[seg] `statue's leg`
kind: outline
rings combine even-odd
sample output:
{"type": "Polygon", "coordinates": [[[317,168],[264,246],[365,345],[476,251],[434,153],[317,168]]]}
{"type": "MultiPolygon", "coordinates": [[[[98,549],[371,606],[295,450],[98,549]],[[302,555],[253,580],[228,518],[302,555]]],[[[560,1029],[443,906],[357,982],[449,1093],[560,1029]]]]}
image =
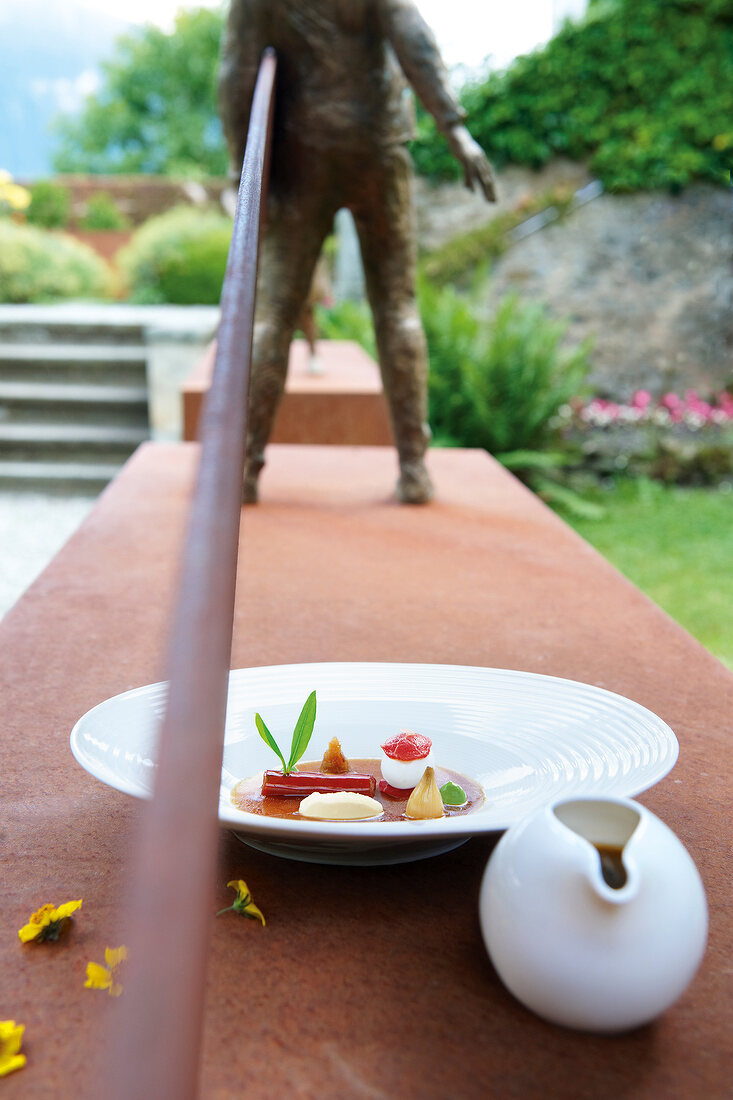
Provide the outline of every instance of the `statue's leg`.
{"type": "Polygon", "coordinates": [[[411,164],[406,150],[397,146],[381,153],[381,162],[367,166],[352,207],[361,246],[367,291],[374,318],[375,330],[384,389],[388,401],[400,464],[397,494],[400,500],[409,503],[425,503],[433,497],[433,487],[423,461],[430,439],[427,417],[427,348],[415,294],[416,247],[411,189],[411,164]]]}
{"type": "Polygon", "coordinates": [[[264,464],[264,453],[285,386],[290,345],[296,322],[308,295],[314,268],[324,240],[331,226],[332,216],[308,193],[299,196],[290,192],[286,203],[273,197],[268,205],[268,224],[262,246],[258,284],[249,397],[248,435],[243,488],[243,502],[254,503],[258,496],[258,476],[264,464]]]}

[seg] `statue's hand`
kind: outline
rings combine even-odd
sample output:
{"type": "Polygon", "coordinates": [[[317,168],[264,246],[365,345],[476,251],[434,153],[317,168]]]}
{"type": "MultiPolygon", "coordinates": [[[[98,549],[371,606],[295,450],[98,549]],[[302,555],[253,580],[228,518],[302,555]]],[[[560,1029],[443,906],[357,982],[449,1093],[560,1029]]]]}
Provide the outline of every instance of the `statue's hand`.
{"type": "Polygon", "coordinates": [[[465,126],[454,126],[448,136],[449,144],[453,154],[463,166],[465,186],[473,191],[476,186],[483,192],[486,199],[493,202],[497,200],[496,184],[492,167],[478,143],[472,138],[465,126]]]}

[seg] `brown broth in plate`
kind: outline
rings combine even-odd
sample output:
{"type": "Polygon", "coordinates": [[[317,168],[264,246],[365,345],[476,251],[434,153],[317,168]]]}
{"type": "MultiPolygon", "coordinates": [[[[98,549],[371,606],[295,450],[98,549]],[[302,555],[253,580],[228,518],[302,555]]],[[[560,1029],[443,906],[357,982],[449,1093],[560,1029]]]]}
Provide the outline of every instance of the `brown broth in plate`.
{"type": "MultiPolygon", "coordinates": [[[[232,790],[231,799],[234,806],[239,810],[264,816],[312,821],[317,819],[303,819],[298,812],[300,798],[263,797],[261,793],[261,775],[240,781],[232,790]]],[[[383,806],[384,812],[380,817],[371,819],[377,822],[399,821],[404,819],[407,800],[395,800],[381,794],[378,784],[382,777],[380,761],[376,759],[350,759],[351,771],[375,776],[377,788],[373,797],[383,806]]],[[[466,793],[467,803],[460,807],[444,807],[444,817],[465,816],[483,805],[484,796],[480,787],[469,778],[451,769],[435,767],[435,775],[438,787],[442,787],[446,782],[451,781],[461,786],[466,793]]],[[[320,760],[297,765],[297,770],[308,771],[320,771],[320,760]]]]}

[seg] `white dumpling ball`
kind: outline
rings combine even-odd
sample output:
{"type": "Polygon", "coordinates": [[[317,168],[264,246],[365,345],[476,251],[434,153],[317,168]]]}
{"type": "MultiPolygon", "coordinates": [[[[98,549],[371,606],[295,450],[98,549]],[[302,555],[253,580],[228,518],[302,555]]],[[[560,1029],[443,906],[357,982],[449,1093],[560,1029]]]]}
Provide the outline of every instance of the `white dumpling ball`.
{"type": "Polygon", "coordinates": [[[382,745],[381,768],[383,779],[394,788],[402,790],[411,790],[419,783],[427,766],[433,766],[432,743],[428,737],[409,730],[402,730],[399,734],[382,745]]]}

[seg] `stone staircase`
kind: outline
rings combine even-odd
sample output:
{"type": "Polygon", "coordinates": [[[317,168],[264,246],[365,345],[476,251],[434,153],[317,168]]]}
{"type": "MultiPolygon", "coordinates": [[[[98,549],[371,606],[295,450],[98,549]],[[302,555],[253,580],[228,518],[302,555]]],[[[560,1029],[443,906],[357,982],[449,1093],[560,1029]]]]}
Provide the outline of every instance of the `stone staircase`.
{"type": "Polygon", "coordinates": [[[148,395],[144,328],[137,317],[99,319],[99,315],[34,308],[27,312],[5,306],[0,313],[0,488],[59,489],[95,493],[105,486],[139,444],[149,437],[148,395]]]}

